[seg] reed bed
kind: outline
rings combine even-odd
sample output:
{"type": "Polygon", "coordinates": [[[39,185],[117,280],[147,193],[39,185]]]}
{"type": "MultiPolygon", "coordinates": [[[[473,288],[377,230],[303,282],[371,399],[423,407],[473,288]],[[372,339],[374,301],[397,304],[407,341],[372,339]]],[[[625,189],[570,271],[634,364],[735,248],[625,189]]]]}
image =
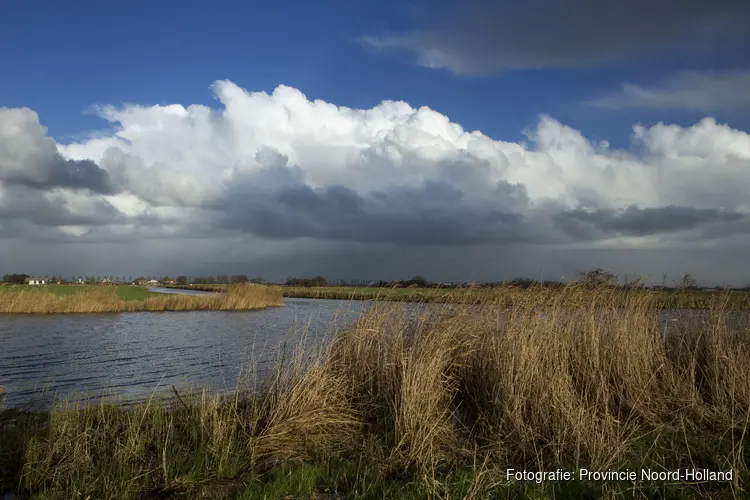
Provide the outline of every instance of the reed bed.
{"type": "Polygon", "coordinates": [[[652,303],[655,307],[677,309],[712,309],[719,306],[740,309],[750,309],[750,293],[742,292],[679,291],[631,290],[616,287],[594,290],[578,285],[569,285],[562,294],[560,289],[535,286],[524,288],[507,285],[490,287],[442,288],[426,288],[330,287],[306,287],[286,286],[282,287],[284,297],[324,299],[435,303],[478,304],[490,304],[510,306],[526,303],[529,299],[546,307],[563,305],[577,307],[584,307],[588,305],[593,291],[602,300],[611,305],[625,305],[634,295],[652,303]]]}
{"type": "MultiPolygon", "coordinates": [[[[185,285],[162,285],[163,288],[174,289],[194,290],[198,291],[213,292],[221,292],[225,290],[230,285],[222,284],[187,284],[185,285]]],[[[257,284],[247,282],[249,283],[243,283],[243,286],[267,286],[265,285],[257,284]]]]}
{"type": "Polygon", "coordinates": [[[152,296],[142,300],[126,300],[116,294],[114,290],[102,289],[60,295],[55,293],[18,287],[7,291],[0,291],[0,313],[98,313],[148,311],[226,310],[249,310],[282,305],[283,298],[280,289],[276,287],[233,285],[214,295],[206,296],[167,294],[152,296]]]}
{"type": "Polygon", "coordinates": [[[38,494],[48,498],[140,498],[151,495],[192,497],[295,498],[740,498],[747,494],[750,454],[750,369],[750,324],[720,304],[701,316],[687,315],[674,320],[665,336],[654,297],[635,293],[615,301],[608,292],[572,289],[526,296],[510,309],[493,304],[444,306],[420,309],[397,303],[378,303],[349,329],[340,333],[310,363],[302,352],[282,363],[259,392],[242,396],[183,395],[172,408],[153,399],[133,409],[108,405],[54,410],[42,425],[29,417],[0,436],[0,467],[14,472],[0,484],[23,494],[38,494]],[[574,481],[537,483],[508,481],[504,470],[553,471],[559,467],[568,470],[651,470],[704,469],[733,472],[731,482],[574,481]]]}

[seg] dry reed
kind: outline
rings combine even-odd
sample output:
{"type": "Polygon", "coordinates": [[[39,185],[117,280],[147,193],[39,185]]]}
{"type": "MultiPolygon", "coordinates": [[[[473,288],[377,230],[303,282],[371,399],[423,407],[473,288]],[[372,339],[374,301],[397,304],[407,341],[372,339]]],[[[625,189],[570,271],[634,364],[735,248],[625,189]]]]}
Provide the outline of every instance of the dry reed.
{"type": "MultiPolygon", "coordinates": [[[[149,403],[135,409],[104,407],[53,412],[45,432],[29,438],[23,453],[20,489],[26,492],[52,491],[60,494],[135,497],[150,492],[179,492],[218,479],[260,478],[282,462],[342,459],[358,461],[387,474],[409,473],[430,497],[452,496],[439,478],[453,470],[472,469],[471,496],[497,498],[504,468],[539,470],[587,468],[648,467],[660,470],[681,467],[734,470],[734,482],[716,485],[675,485],[679,492],[710,498],[743,496],[748,478],[750,394],[750,373],[746,365],[750,349],[750,332],[746,316],[717,307],[701,318],[683,317],[672,323],[667,335],[652,297],[638,293],[613,302],[608,292],[572,289],[527,295],[509,308],[491,304],[423,309],[401,304],[378,303],[350,329],[340,333],[323,353],[303,369],[300,355],[290,364],[282,364],[260,393],[248,398],[202,398],[171,410],[149,403]],[[580,307],[570,308],[571,295],[580,307]]],[[[596,485],[600,493],[623,488],[644,491],[649,485],[596,485]]]]}
{"type": "Polygon", "coordinates": [[[722,292],[678,290],[668,291],[661,291],[649,289],[629,289],[614,287],[595,290],[579,285],[571,285],[565,288],[564,292],[559,288],[533,286],[524,288],[508,285],[489,287],[441,288],[347,287],[336,286],[324,287],[310,287],[282,286],[284,297],[350,300],[368,300],[402,302],[474,304],[490,304],[512,306],[533,300],[537,305],[547,307],[557,306],[588,307],[593,293],[601,302],[622,307],[635,298],[651,303],[655,307],[681,309],[714,309],[723,305],[736,309],[750,309],[750,292],[722,292]]]}
{"type": "Polygon", "coordinates": [[[141,300],[125,300],[109,290],[88,291],[63,295],[42,291],[27,291],[22,288],[0,293],[0,313],[96,313],[150,311],[222,310],[248,310],[281,305],[283,299],[279,287],[234,285],[228,287],[221,293],[203,296],[175,294],[165,294],[141,300]]]}

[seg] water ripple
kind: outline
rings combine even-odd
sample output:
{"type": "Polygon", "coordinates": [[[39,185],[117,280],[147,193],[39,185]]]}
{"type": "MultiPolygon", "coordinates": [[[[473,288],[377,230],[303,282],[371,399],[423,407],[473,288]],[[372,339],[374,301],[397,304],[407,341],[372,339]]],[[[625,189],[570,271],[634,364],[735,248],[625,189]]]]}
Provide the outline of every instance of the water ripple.
{"type": "Polygon", "coordinates": [[[132,401],[147,397],[154,391],[171,391],[171,386],[231,390],[242,374],[267,372],[280,351],[279,346],[285,339],[296,339],[303,330],[313,339],[329,334],[332,321],[339,325],[354,320],[356,312],[367,307],[367,303],[327,300],[287,299],[285,307],[243,312],[195,311],[187,312],[145,312],[113,314],[0,316],[0,384],[7,393],[6,406],[49,407],[53,400],[84,401],[108,395],[132,401]]]}

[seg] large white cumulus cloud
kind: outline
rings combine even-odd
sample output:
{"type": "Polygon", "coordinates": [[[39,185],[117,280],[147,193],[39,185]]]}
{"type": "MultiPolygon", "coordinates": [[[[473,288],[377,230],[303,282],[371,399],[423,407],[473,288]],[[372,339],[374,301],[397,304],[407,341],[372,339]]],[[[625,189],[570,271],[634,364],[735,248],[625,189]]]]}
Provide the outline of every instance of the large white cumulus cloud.
{"type": "Polygon", "coordinates": [[[277,243],[300,238],[324,243],[440,247],[524,244],[597,247],[698,246],[724,241],[746,244],[750,231],[747,189],[750,184],[750,135],[707,118],[688,128],[663,124],[633,127],[632,147],[625,151],[590,141],[579,132],[544,115],[523,144],[493,140],[479,132],[469,132],[440,113],[425,107],[416,110],[406,103],[386,101],[371,109],[351,109],[308,99],[296,89],[280,85],[272,94],[249,92],[226,80],[213,85],[219,107],[192,105],[101,107],[98,114],[113,124],[116,132],[78,143],[54,145],[33,110],[0,109],[0,238],[42,238],[50,240],[105,242],[186,238],[219,241],[237,237],[249,238],[274,255],[280,251],[277,243]]]}
{"type": "Polygon", "coordinates": [[[57,147],[67,161],[91,161],[105,170],[122,192],[107,199],[129,216],[171,217],[178,227],[181,215],[194,232],[200,227],[254,234],[272,239],[306,237],[324,240],[447,245],[514,242],[558,244],[626,238],[630,245],[647,236],[679,234],[682,242],[706,235],[700,228],[709,224],[733,235],[750,209],[745,187],[750,186],[750,135],[707,118],[688,128],[664,124],[634,127],[631,150],[614,150],[605,143],[593,144],[579,132],[545,116],[528,135],[527,144],[496,141],[476,131],[470,133],[441,114],[426,107],[415,109],[403,102],[386,101],[371,109],[351,109],[318,100],[312,102],[296,89],[280,85],[273,93],[249,92],[226,80],[212,86],[220,109],[197,105],[103,107],[98,112],[118,128],[114,135],[57,147]]]}

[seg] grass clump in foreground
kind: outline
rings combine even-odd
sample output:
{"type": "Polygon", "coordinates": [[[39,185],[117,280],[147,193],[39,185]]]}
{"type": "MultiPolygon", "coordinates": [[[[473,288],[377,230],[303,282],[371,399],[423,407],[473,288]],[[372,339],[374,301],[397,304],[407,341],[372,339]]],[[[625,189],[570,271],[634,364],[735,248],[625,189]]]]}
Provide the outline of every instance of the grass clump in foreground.
{"type": "Polygon", "coordinates": [[[750,415],[750,341],[747,318],[718,306],[702,316],[689,315],[672,323],[665,337],[653,301],[636,293],[625,305],[608,303],[606,294],[588,290],[589,304],[571,310],[564,294],[580,294],[578,289],[559,291],[557,306],[541,293],[509,309],[491,305],[448,305],[428,314],[402,304],[378,303],[351,328],[338,334],[322,353],[299,353],[292,361],[281,364],[258,393],[230,396],[187,395],[171,406],[152,400],[132,409],[109,405],[55,410],[47,416],[7,414],[0,430],[0,487],[41,498],[138,498],[154,496],[192,498],[401,498],[734,498],[746,496],[750,442],[747,432],[750,415]],[[532,471],[571,470],[650,470],[704,469],[733,472],[732,482],[627,481],[507,482],[505,468],[532,471]]]}
{"type": "Polygon", "coordinates": [[[0,288],[0,313],[91,313],[153,311],[209,310],[248,310],[281,305],[283,300],[279,287],[233,285],[214,295],[205,296],[153,293],[142,287],[128,286],[66,286],[50,287],[18,286],[0,288]]]}

